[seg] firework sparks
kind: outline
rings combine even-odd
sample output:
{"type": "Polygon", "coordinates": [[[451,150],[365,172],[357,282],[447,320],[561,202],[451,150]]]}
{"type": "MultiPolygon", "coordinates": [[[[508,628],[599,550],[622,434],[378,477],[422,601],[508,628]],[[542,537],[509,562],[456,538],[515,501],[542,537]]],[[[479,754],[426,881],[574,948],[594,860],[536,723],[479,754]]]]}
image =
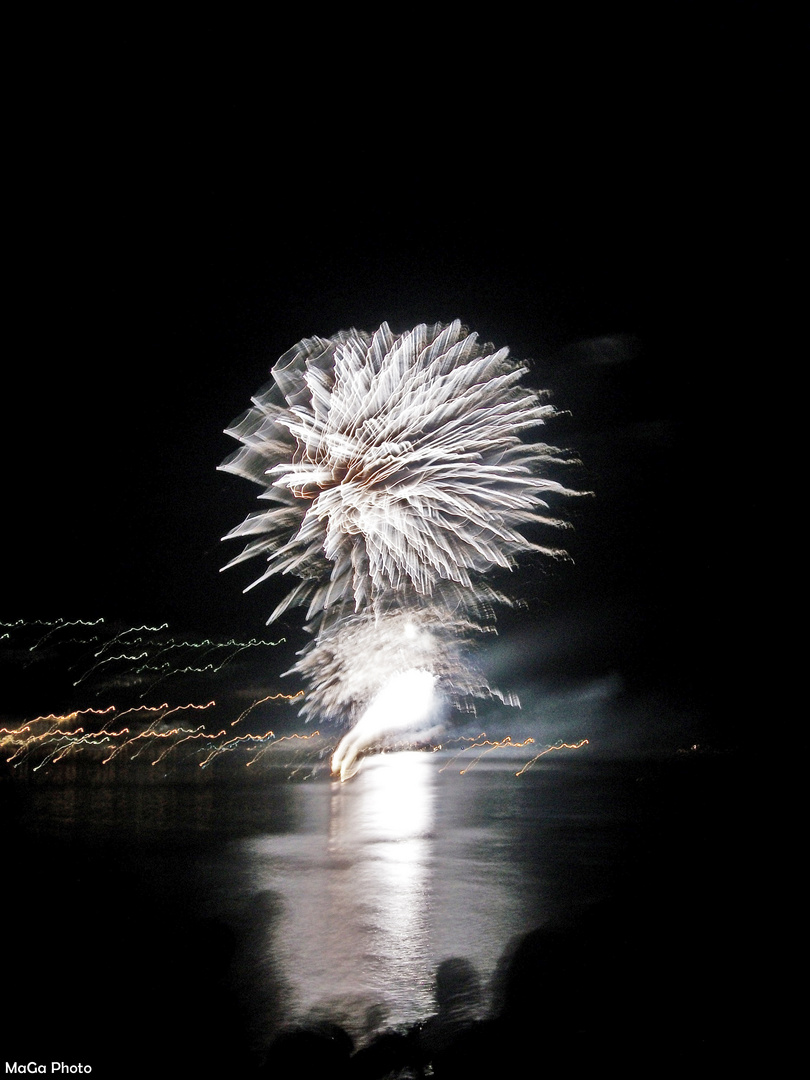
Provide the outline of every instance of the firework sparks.
{"type": "MultiPolygon", "coordinates": [[[[277,361],[271,385],[253,399],[253,407],[227,431],[243,445],[220,468],[260,483],[268,508],[252,514],[225,538],[248,538],[247,545],[228,567],[260,555],[268,565],[254,585],[276,575],[291,575],[299,581],[270,615],[270,623],[294,605],[307,605],[307,627],[316,637],[294,669],[311,683],[304,712],[372,727],[378,735],[360,740],[362,749],[407,726],[388,704],[385,688],[420,672],[431,680],[431,705],[412,699],[416,730],[436,714],[435,692],[456,705],[470,697],[475,676],[461,659],[472,631],[489,628],[481,613],[505,598],[488,587],[484,575],[496,568],[515,568],[518,555],[534,552],[557,558],[566,552],[528,538],[528,527],[565,525],[551,510],[546,498],[578,494],[548,475],[554,467],[574,461],[567,452],[524,436],[556,415],[543,394],[520,384],[528,368],[511,360],[507,349],[484,345],[458,322],[420,326],[396,336],[385,323],[375,332],[343,331],[330,338],[307,338],[277,361]]],[[[338,751],[334,769],[343,776],[346,758],[338,751]]]]}

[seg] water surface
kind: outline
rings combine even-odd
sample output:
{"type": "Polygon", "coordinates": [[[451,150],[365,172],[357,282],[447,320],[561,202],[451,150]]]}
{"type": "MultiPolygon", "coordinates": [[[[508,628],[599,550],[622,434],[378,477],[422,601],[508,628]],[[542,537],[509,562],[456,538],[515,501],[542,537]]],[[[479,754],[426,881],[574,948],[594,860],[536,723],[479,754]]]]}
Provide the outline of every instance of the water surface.
{"type": "MultiPolygon", "coordinates": [[[[20,972],[21,993],[41,994],[42,985],[57,1000],[104,1001],[109,988],[125,1030],[140,1009],[217,1028],[223,1015],[247,1056],[259,1054],[281,1024],[327,1016],[344,1024],[359,1041],[374,1028],[411,1025],[431,1014],[436,967],[447,957],[465,957],[475,966],[486,989],[496,985],[500,963],[517,941],[538,927],[575,925],[582,914],[620,896],[628,903],[627,876],[645,850],[657,869],[634,874],[631,904],[644,904],[639,888],[661,896],[662,866],[677,867],[648,849],[663,838],[651,824],[649,771],[635,763],[601,763],[581,752],[542,760],[518,778],[520,762],[493,755],[464,771],[448,753],[400,752],[369,758],[353,780],[339,785],[322,774],[295,781],[282,769],[253,772],[239,765],[163,778],[153,770],[106,772],[78,763],[2,786],[14,808],[9,861],[18,888],[8,898],[9,917],[26,920],[31,960],[20,972]]],[[[70,1036],[87,1058],[89,1034],[53,1017],[49,1029],[62,1048],[70,1036]]],[[[683,862],[681,888],[665,892],[674,906],[683,902],[683,862]]]]}

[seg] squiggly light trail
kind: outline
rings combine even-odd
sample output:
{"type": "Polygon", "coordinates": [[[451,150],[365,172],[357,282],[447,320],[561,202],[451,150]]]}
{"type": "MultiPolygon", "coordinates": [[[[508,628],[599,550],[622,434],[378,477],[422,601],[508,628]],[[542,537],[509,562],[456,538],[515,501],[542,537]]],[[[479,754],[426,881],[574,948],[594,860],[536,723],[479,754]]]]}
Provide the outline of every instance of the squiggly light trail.
{"type": "MultiPolygon", "coordinates": [[[[239,751],[246,768],[268,759],[268,755],[280,753],[285,746],[312,747],[308,764],[317,771],[318,762],[334,754],[334,742],[324,741],[319,730],[304,734],[278,735],[272,730],[235,736],[228,734],[226,728],[207,731],[202,727],[166,726],[167,718],[183,712],[216,713],[217,702],[211,701],[200,704],[141,706],[118,710],[113,706],[79,709],[67,714],[48,714],[32,718],[20,726],[0,728],[0,748],[8,753],[4,760],[16,768],[29,761],[33,773],[51,765],[57,765],[72,756],[102,747],[101,765],[105,766],[114,761],[134,762],[144,757],[150,766],[162,765],[171,754],[176,758],[184,748],[191,755],[181,759],[205,769],[223,756],[239,751]],[[92,716],[108,718],[100,728],[88,731],[82,726],[73,726],[92,716]],[[132,722],[145,723],[144,729],[133,731],[132,722]],[[129,717],[128,726],[120,726],[124,717],[129,717]]],[[[440,768],[440,773],[456,765],[462,757],[474,753],[473,760],[458,772],[463,776],[470,772],[486,754],[500,751],[513,753],[535,743],[533,738],[515,742],[510,736],[490,740],[483,731],[478,737],[459,736],[440,742],[426,742],[426,749],[441,751],[456,743],[465,745],[440,768]]],[[[587,738],[574,743],[559,742],[534,755],[515,775],[520,777],[541,757],[554,750],[577,750],[588,744],[587,738]]],[[[230,723],[230,727],[243,721],[252,710],[269,701],[297,701],[301,695],[274,694],[257,700],[230,723]]],[[[351,773],[356,760],[347,758],[346,777],[351,773]]]]}
{"type": "MultiPolygon", "coordinates": [[[[115,708],[78,710],[68,715],[37,717],[16,728],[0,728],[0,747],[11,752],[4,759],[15,767],[31,759],[35,773],[48,764],[57,764],[69,755],[94,747],[105,747],[107,751],[100,761],[105,766],[121,755],[131,762],[159,743],[167,743],[150,763],[156,765],[185,744],[196,741],[208,743],[207,756],[199,765],[206,765],[217,756],[242,745],[269,742],[280,743],[294,736],[276,736],[273,731],[229,737],[225,728],[207,732],[202,725],[192,728],[181,725],[164,726],[168,716],[187,711],[202,712],[216,709],[216,701],[203,704],[145,706],[116,712],[115,708]],[[109,715],[110,719],[100,728],[90,731],[81,726],[66,726],[91,713],[109,715]],[[133,731],[131,726],[111,726],[113,719],[119,723],[124,716],[137,716],[147,724],[143,730],[133,731]]],[[[296,700],[300,695],[275,695],[275,699],[296,700]]]]}
{"type": "Polygon", "coordinates": [[[519,777],[524,774],[529,769],[542,757],[552,752],[560,750],[578,750],[589,744],[589,739],[582,739],[574,743],[566,743],[561,740],[554,744],[547,747],[536,755],[519,770],[515,775],[519,777]]]}
{"type": "Polygon", "coordinates": [[[303,697],[303,691],[300,691],[293,695],[289,695],[280,693],[267,695],[255,701],[236,718],[235,720],[231,721],[231,726],[235,726],[236,724],[242,722],[256,707],[269,701],[286,700],[291,702],[303,697]]]}
{"type": "Polygon", "coordinates": [[[105,706],[82,706],[44,713],[0,727],[0,750],[11,768],[27,767],[36,772],[80,754],[104,765],[124,764],[149,758],[152,764],[164,763],[169,755],[198,750],[204,744],[206,752],[228,740],[228,728],[254,714],[261,723],[260,712],[301,700],[303,691],[259,695],[247,706],[233,701],[230,667],[237,654],[276,646],[281,642],[256,639],[175,639],[167,633],[168,625],[130,627],[108,631],[103,620],[57,620],[5,621],[2,648],[12,652],[3,658],[25,669],[30,661],[18,662],[24,653],[49,674],[41,683],[58,685],[65,672],[78,666],[85,668],[82,678],[69,680],[72,690],[81,684],[82,692],[108,693],[120,687],[118,697],[133,697],[157,656],[175,654],[182,659],[191,651],[222,651],[224,661],[213,664],[169,664],[166,677],[179,686],[190,675],[224,691],[223,700],[172,702],[165,698],[158,704],[132,704],[124,699],[105,706]],[[199,716],[204,723],[190,725],[176,722],[181,714],[199,716]],[[72,630],[79,625],[92,628],[93,636],[77,638],[72,630]],[[92,664],[86,665],[83,646],[94,643],[92,664]],[[106,661],[116,662],[117,676],[110,680],[106,661]],[[104,718],[102,724],[87,725],[88,717],[104,718]],[[125,647],[137,641],[141,647],[133,651],[125,647]]]}
{"type": "Polygon", "coordinates": [[[469,746],[465,747],[441,768],[442,772],[454,765],[462,755],[467,753],[471,750],[482,749],[481,753],[475,756],[473,762],[460,771],[460,775],[464,775],[480,762],[485,755],[499,749],[516,749],[535,744],[535,740],[530,737],[518,743],[512,741],[511,736],[507,736],[500,740],[489,740],[483,733],[478,740],[471,741],[469,746]]]}
{"type": "MultiPolygon", "coordinates": [[[[118,703],[47,712],[0,727],[0,752],[14,770],[26,765],[35,772],[81,755],[106,766],[142,762],[153,766],[189,762],[206,768],[226,755],[248,765],[276,761],[283,750],[301,747],[295,771],[304,763],[311,774],[331,755],[344,779],[351,775],[366,749],[412,745],[418,725],[418,741],[427,749],[441,749],[453,741],[436,742],[442,711],[437,695],[461,709],[473,697],[495,697],[514,704],[514,699],[491,689],[470,659],[474,636],[491,628],[464,616],[449,621],[433,607],[425,606],[375,619],[358,615],[346,621],[335,635],[323,634],[304,654],[292,672],[305,674],[311,664],[322,669],[322,699],[306,703],[311,717],[335,702],[361,719],[365,702],[382,676],[404,665],[424,689],[421,722],[415,726],[414,696],[404,683],[392,685],[406,688],[403,702],[389,688],[377,709],[367,710],[365,720],[339,748],[318,732],[279,734],[265,725],[236,737],[228,732],[234,727],[261,718],[262,708],[303,701],[303,692],[262,694],[234,713],[230,701],[141,704],[118,703]],[[199,716],[205,723],[192,725],[175,722],[180,714],[199,716]],[[394,724],[387,710],[404,706],[400,719],[394,724]],[[102,722],[88,727],[91,716],[102,722]]],[[[272,647],[277,641],[195,640],[167,638],[167,623],[106,632],[103,620],[66,620],[6,622],[1,646],[48,658],[60,657],[59,647],[66,647],[69,660],[77,648],[95,640],[94,660],[123,655],[115,649],[124,641],[143,643],[150,657],[189,649],[272,647]],[[77,638],[72,632],[77,625],[93,630],[91,638],[77,638]],[[41,633],[43,625],[49,630],[47,641],[41,633]]],[[[483,733],[475,740],[458,737],[455,741],[470,743],[450,763],[469,751],[484,751],[461,771],[465,775],[486,752],[513,751],[533,741],[489,740],[483,733]]],[[[551,749],[578,749],[588,741],[552,745],[531,758],[516,775],[520,775],[551,749]]],[[[93,682],[106,669],[95,667],[84,685],[99,692],[93,682]]],[[[181,682],[184,669],[174,666],[171,675],[181,682]]],[[[221,679],[224,664],[209,676],[221,679]]]]}
{"type": "MultiPolygon", "coordinates": [[[[111,643],[106,643],[95,654],[96,661],[73,684],[77,686],[93,675],[105,664],[126,661],[134,665],[131,669],[134,674],[160,673],[160,677],[151,684],[145,693],[150,692],[168,676],[175,674],[218,672],[234,661],[238,655],[248,649],[262,647],[275,647],[285,642],[284,638],[274,641],[260,639],[215,641],[208,639],[200,641],[172,641],[134,654],[128,653],[105,655],[112,646],[118,643],[127,631],[117,634],[111,643]],[[172,664],[167,661],[161,662],[160,658],[173,650],[193,651],[201,649],[204,656],[219,649],[228,651],[219,663],[172,664]]],[[[135,642],[145,641],[149,645],[154,645],[154,639],[134,638],[135,642]]],[[[150,629],[149,627],[132,628],[138,632],[150,629]]],[[[154,628],[156,632],[165,629],[168,624],[154,628]]]]}
{"type": "MultiPolygon", "coordinates": [[[[206,712],[217,709],[215,701],[202,704],[139,706],[118,712],[113,705],[103,709],[89,708],[62,715],[50,714],[33,718],[18,728],[0,728],[0,748],[13,751],[4,759],[15,768],[27,761],[32,762],[32,771],[37,772],[49,765],[57,765],[69,757],[101,746],[105,751],[99,762],[105,766],[116,760],[135,761],[145,756],[150,765],[157,766],[185,748],[192,753],[188,760],[205,769],[223,755],[241,751],[245,767],[254,765],[287,744],[312,744],[321,739],[312,749],[311,765],[315,769],[320,760],[333,754],[334,743],[323,742],[320,731],[303,734],[278,735],[272,730],[233,736],[224,728],[207,732],[202,726],[192,728],[181,725],[161,727],[169,716],[182,712],[206,712]],[[93,715],[110,717],[101,727],[88,732],[81,726],[68,727],[81,719],[93,715]],[[117,726],[125,716],[147,722],[145,729],[133,732],[131,726],[111,728],[114,721],[117,726]],[[160,744],[164,744],[156,756],[151,755],[160,744]]],[[[426,744],[426,748],[439,752],[454,743],[467,743],[438,770],[443,773],[472,752],[473,760],[458,772],[463,776],[468,773],[488,754],[499,751],[514,752],[534,744],[533,737],[515,742],[510,735],[500,739],[489,739],[483,731],[478,737],[463,737],[426,744]]],[[[515,775],[521,776],[544,755],[556,750],[577,750],[588,744],[587,738],[574,743],[558,742],[533,755],[515,775]]],[[[268,700],[296,700],[300,695],[277,695],[256,700],[242,715],[230,723],[231,728],[253,709],[268,700]]],[[[343,750],[346,763],[344,779],[352,774],[357,758],[348,756],[350,748],[343,750]]]]}

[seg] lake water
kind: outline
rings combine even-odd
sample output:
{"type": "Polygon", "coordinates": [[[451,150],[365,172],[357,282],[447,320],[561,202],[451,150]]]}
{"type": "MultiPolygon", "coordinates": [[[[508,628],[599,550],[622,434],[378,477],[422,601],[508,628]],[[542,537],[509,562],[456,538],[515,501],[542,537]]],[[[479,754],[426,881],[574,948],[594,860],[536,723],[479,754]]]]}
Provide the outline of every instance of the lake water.
{"type": "MultiPolygon", "coordinates": [[[[44,775],[3,780],[10,827],[6,859],[14,887],[6,893],[5,923],[26,941],[16,972],[15,1060],[44,1060],[45,1048],[61,1060],[95,1061],[95,1076],[120,1075],[121,1045],[144,1054],[142,1036],[169,1027],[174,1042],[211,1045],[214,1055],[229,1041],[235,1063],[256,1061],[281,1025],[321,1017],[340,1022],[359,1043],[377,1029],[412,1025],[431,1014],[436,967],[450,956],[467,958],[485,986],[482,1012],[502,960],[521,938],[540,927],[575,926],[586,913],[612,901],[642,909],[650,897],[667,897],[657,919],[677,919],[688,910],[696,879],[705,872],[718,819],[705,811],[714,801],[716,762],[599,762],[586,749],[546,757],[517,777],[523,758],[491,755],[463,771],[450,752],[398,752],[367,758],[357,776],[341,786],[322,774],[294,780],[281,768],[253,773],[234,763],[228,769],[163,778],[149,770],[112,773],[69,761],[44,775]]],[[[716,914],[717,902],[704,890],[700,917],[688,914],[691,928],[716,914]]]]}

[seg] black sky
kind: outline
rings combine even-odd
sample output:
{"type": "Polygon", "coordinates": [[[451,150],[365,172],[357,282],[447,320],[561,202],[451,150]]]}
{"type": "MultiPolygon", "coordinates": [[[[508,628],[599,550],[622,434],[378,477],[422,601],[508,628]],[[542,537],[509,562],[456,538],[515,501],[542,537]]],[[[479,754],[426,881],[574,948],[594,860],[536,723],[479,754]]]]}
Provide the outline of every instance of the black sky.
{"type": "Polygon", "coordinates": [[[272,587],[242,596],[251,568],[218,573],[230,553],[219,537],[254,508],[252,486],[215,470],[232,446],[221,430],[247,406],[277,357],[304,336],[389,321],[394,329],[458,317],[488,340],[534,362],[531,378],[570,413],[548,437],[578,449],[594,500],[574,508],[573,568],[526,571],[533,616],[586,623],[594,668],[624,664],[638,681],[670,680],[693,697],[705,697],[717,663],[716,642],[728,630],[737,545],[732,526],[748,385],[767,371],[791,306],[799,251],[793,171],[796,62],[791,33],[756,4],[673,9],[641,23],[630,15],[529,28],[499,25],[494,45],[483,26],[456,37],[409,34],[403,45],[303,43],[213,25],[161,34],[151,27],[89,59],[86,48],[49,75],[43,62],[16,104],[12,141],[16,195],[8,210],[13,233],[4,428],[7,504],[5,617],[158,620],[195,632],[259,632],[272,605],[272,587]]]}

